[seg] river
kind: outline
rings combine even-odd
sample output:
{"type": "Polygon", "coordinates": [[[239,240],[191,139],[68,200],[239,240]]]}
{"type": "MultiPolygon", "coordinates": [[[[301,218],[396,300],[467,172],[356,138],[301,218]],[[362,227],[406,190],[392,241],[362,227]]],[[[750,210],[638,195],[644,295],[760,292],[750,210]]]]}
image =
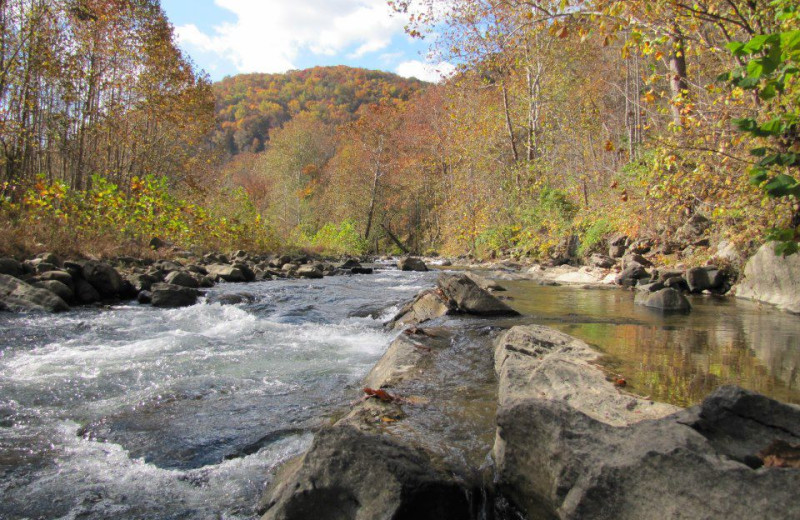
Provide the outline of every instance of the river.
{"type": "MultiPolygon", "coordinates": [[[[83,309],[57,315],[0,315],[0,519],[44,518],[253,519],[254,507],[274,467],[308,447],[314,430],[344,409],[359,394],[360,382],[394,337],[380,327],[401,303],[434,284],[436,273],[404,273],[385,269],[372,275],[217,286],[209,292],[209,302],[223,295],[246,293],[250,302],[232,305],[205,302],[184,309],[162,310],[131,304],[102,309],[83,309]]],[[[443,358],[441,384],[454,399],[471,405],[432,402],[418,419],[443,429],[464,417],[481,424],[481,434],[469,439],[469,425],[442,438],[457,438],[454,449],[475,454],[469,460],[481,461],[492,440],[491,374],[474,374],[480,386],[470,380],[471,371],[491,372],[490,343],[484,339],[468,350],[469,337],[484,337],[482,324],[504,326],[533,322],[555,326],[604,350],[606,368],[629,379],[630,390],[680,404],[693,404],[717,384],[734,383],[798,403],[798,383],[800,319],[770,309],[727,299],[694,298],[694,314],[664,317],[632,306],[632,292],[537,286],[528,282],[506,282],[510,304],[525,314],[521,319],[467,320],[473,332],[453,336],[453,356],[443,358]]],[[[449,328],[460,327],[457,317],[440,320],[449,328]]]]}

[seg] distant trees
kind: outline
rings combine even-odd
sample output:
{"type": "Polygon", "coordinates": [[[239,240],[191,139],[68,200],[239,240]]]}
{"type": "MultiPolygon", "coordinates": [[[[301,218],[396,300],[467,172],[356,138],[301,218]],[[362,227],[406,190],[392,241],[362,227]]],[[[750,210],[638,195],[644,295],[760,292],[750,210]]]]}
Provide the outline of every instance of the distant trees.
{"type": "Polygon", "coordinates": [[[133,177],[149,174],[167,174],[178,179],[186,179],[195,173],[201,143],[213,123],[213,97],[209,82],[196,74],[173,42],[171,28],[156,0],[6,0],[0,4],[0,167],[7,188],[29,182],[37,175],[44,175],[50,180],[63,180],[74,189],[89,187],[93,175],[101,175],[127,186],[133,177]]]}

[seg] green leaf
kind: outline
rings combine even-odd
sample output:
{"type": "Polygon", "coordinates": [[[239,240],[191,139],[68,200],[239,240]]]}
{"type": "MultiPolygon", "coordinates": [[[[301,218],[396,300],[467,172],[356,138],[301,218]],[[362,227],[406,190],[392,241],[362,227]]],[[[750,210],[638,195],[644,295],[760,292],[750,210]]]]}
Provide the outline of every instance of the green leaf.
{"type": "Polygon", "coordinates": [[[792,31],[780,33],[780,44],[785,53],[786,52],[796,50],[800,50],[800,30],[792,31]]]}
{"type": "Polygon", "coordinates": [[[759,78],[749,77],[743,77],[736,82],[737,86],[744,89],[749,90],[753,89],[759,85],[759,78]]]}
{"type": "Polygon", "coordinates": [[[779,136],[785,132],[785,126],[781,118],[773,118],[773,119],[762,124],[758,128],[758,130],[755,135],[762,137],[779,136]]]}
{"type": "Polygon", "coordinates": [[[731,53],[738,56],[744,53],[742,51],[745,46],[745,43],[736,41],[734,41],[727,44],[726,46],[731,53]]]}
{"type": "Polygon", "coordinates": [[[750,118],[737,118],[732,121],[735,126],[741,131],[746,132],[751,132],[757,128],[757,123],[754,119],[750,118]]]}
{"type": "Polygon", "coordinates": [[[753,54],[762,51],[767,44],[772,43],[780,43],[780,34],[766,34],[764,35],[757,35],[745,44],[741,51],[748,54],[753,54]]]}
{"type": "Polygon", "coordinates": [[[774,84],[771,83],[766,86],[759,92],[759,96],[762,100],[767,101],[773,99],[777,94],[777,90],[774,84]]]}
{"type": "Polygon", "coordinates": [[[766,154],[768,150],[766,147],[761,147],[750,150],[750,154],[757,157],[764,157],[766,154]]]}
{"type": "Polygon", "coordinates": [[[750,184],[755,186],[759,186],[768,180],[768,176],[767,172],[764,168],[756,167],[750,170],[750,184]]]}
{"type": "Polygon", "coordinates": [[[793,196],[798,197],[800,194],[800,185],[795,178],[784,174],[779,174],[767,182],[764,189],[770,197],[776,198],[778,197],[793,196]]]}

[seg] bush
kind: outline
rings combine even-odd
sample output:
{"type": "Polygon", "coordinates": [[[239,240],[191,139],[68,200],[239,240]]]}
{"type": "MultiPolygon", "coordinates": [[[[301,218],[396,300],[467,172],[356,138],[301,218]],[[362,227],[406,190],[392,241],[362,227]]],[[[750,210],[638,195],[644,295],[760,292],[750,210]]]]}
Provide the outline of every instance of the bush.
{"type": "Polygon", "coordinates": [[[338,255],[348,254],[359,255],[365,254],[368,250],[368,242],[360,236],[356,229],[355,223],[351,220],[346,220],[338,224],[328,223],[318,230],[309,241],[312,246],[319,247],[327,254],[338,255]]]}

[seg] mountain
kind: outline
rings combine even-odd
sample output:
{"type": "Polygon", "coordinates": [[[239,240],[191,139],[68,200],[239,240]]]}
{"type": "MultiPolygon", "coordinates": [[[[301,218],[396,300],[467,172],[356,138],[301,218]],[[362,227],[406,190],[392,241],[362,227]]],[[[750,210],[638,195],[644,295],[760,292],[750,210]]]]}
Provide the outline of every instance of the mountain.
{"type": "Polygon", "coordinates": [[[245,151],[260,152],[269,138],[271,129],[279,127],[301,111],[309,111],[319,116],[323,121],[337,123],[353,120],[361,106],[389,101],[406,100],[415,92],[426,87],[428,83],[413,78],[407,79],[391,73],[343,66],[333,66],[291,71],[283,74],[244,74],[226,78],[213,85],[216,101],[217,129],[213,140],[231,155],[245,151]]]}

